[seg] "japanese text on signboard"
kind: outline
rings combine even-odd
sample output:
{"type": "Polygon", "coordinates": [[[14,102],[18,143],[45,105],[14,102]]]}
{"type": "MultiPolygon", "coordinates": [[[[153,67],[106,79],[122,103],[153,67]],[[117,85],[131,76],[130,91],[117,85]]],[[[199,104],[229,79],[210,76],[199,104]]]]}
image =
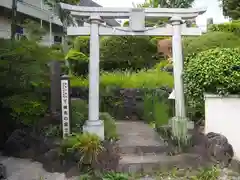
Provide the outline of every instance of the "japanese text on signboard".
{"type": "Polygon", "coordinates": [[[69,126],[70,121],[69,118],[70,120],[69,109],[69,87],[68,82],[69,84],[68,80],[61,80],[61,96],[62,112],[62,125],[63,137],[67,137],[70,133],[70,124],[69,126]]]}

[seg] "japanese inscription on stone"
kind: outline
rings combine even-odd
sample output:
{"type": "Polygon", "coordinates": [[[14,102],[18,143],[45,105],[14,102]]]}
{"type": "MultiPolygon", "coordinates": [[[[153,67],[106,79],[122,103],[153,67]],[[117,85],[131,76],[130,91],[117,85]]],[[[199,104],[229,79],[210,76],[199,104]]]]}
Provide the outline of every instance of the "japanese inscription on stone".
{"type": "Polygon", "coordinates": [[[61,97],[62,113],[62,126],[63,138],[67,137],[68,135],[69,137],[70,131],[70,116],[69,112],[70,114],[69,107],[69,83],[68,85],[69,81],[67,80],[61,80],[61,97]]]}

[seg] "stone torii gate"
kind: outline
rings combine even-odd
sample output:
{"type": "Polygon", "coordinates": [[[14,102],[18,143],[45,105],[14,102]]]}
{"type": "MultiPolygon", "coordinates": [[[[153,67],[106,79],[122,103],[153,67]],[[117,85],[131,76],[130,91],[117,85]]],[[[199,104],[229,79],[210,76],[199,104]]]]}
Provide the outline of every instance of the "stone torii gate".
{"type": "Polygon", "coordinates": [[[174,74],[175,107],[175,116],[178,117],[185,118],[186,117],[182,75],[183,71],[183,64],[182,43],[181,36],[183,35],[192,36],[201,35],[201,30],[197,28],[187,28],[184,22],[184,20],[196,18],[198,15],[203,14],[206,10],[206,8],[198,9],[152,8],[116,8],[94,7],[87,7],[68,5],[70,4],[59,3],[62,10],[69,11],[76,19],[89,18],[90,25],[77,27],[71,26],[67,28],[67,35],[72,36],[83,36],[90,35],[90,51],[89,74],[89,117],[83,129],[88,132],[95,133],[103,139],[104,139],[104,124],[99,118],[99,66],[100,56],[99,47],[100,45],[99,36],[122,36],[120,35],[129,36],[137,35],[144,36],[172,36],[172,46],[174,74]],[[164,27],[145,27],[145,19],[156,18],[160,18],[163,17],[169,17],[170,19],[169,24],[164,27]],[[103,24],[104,20],[108,18],[125,19],[129,19],[129,27],[109,27],[103,24]]]}

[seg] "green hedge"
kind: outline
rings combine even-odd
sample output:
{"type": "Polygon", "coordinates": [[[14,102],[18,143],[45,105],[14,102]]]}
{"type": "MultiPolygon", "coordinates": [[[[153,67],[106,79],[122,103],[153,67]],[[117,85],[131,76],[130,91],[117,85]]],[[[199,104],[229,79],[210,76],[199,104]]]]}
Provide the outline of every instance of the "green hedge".
{"type": "Polygon", "coordinates": [[[204,116],[204,104],[203,93],[224,94],[240,94],[240,72],[233,69],[234,66],[240,66],[240,49],[236,48],[235,49],[227,48],[218,48],[205,51],[200,53],[195,56],[189,57],[187,63],[185,63],[184,82],[185,80],[185,91],[187,95],[187,99],[189,110],[191,117],[195,117],[199,118],[204,116]]]}
{"type": "Polygon", "coordinates": [[[196,53],[208,50],[209,49],[220,47],[221,48],[231,48],[240,47],[240,38],[236,36],[232,33],[224,32],[208,32],[208,33],[201,35],[203,36],[195,37],[188,37],[184,38],[183,42],[184,48],[184,53],[185,57],[194,53],[196,53]]]}
{"type": "Polygon", "coordinates": [[[234,21],[220,24],[216,24],[210,25],[211,26],[207,29],[210,31],[214,31],[227,32],[233,33],[238,36],[240,36],[240,21],[238,20],[239,21],[234,21]]]}

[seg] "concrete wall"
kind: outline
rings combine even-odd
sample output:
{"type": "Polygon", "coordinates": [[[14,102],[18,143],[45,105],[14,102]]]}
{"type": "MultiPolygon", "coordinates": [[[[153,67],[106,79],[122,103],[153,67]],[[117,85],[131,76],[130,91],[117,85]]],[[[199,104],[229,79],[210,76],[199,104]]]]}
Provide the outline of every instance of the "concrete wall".
{"type": "Polygon", "coordinates": [[[206,94],[205,97],[205,133],[213,132],[222,134],[223,135],[227,138],[229,142],[233,147],[235,158],[240,161],[240,143],[239,139],[240,135],[240,96],[235,96],[221,97],[217,95],[212,95],[206,94]]]}

